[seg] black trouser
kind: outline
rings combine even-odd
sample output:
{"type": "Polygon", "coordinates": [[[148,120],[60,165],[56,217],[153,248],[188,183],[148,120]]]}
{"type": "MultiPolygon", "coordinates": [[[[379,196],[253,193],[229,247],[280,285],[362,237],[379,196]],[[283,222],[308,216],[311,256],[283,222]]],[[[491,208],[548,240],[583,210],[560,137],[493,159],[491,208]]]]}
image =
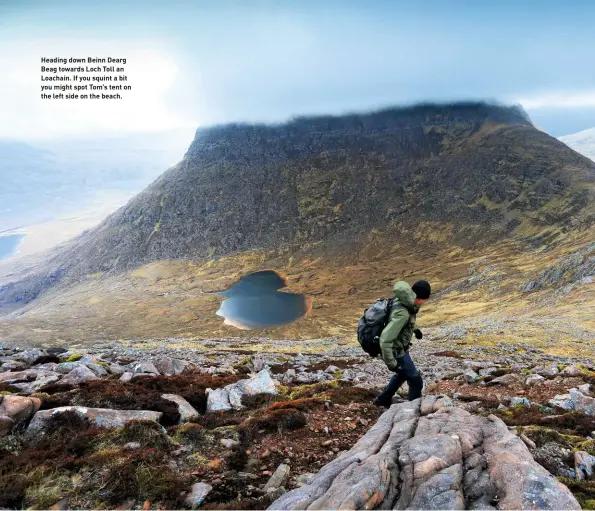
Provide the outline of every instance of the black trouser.
{"type": "Polygon", "coordinates": [[[403,383],[407,380],[408,386],[408,396],[409,402],[422,396],[423,380],[413,361],[407,352],[401,360],[401,367],[392,377],[382,393],[376,399],[382,403],[390,404],[394,395],[403,383]]]}

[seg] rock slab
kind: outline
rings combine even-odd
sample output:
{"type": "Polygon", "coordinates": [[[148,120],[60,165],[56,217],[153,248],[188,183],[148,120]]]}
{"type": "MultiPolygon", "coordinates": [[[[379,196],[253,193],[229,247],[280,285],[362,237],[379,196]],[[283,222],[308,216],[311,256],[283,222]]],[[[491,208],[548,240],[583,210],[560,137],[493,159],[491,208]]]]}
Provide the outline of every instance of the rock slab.
{"type": "Polygon", "coordinates": [[[480,417],[453,405],[446,397],[426,396],[414,401],[393,405],[354,446],[321,469],[308,483],[283,495],[272,504],[269,509],[569,509],[580,509],[579,504],[569,490],[534,460],[524,443],[496,416],[480,417]]]}

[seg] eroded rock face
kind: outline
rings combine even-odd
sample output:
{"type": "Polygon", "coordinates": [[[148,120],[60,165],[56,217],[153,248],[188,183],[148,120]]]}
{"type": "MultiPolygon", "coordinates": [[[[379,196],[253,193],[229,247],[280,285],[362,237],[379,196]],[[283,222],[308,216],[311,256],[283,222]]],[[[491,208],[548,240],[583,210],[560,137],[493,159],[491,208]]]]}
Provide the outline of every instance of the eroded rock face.
{"type": "Polygon", "coordinates": [[[473,415],[461,408],[452,406],[450,400],[433,396],[426,396],[420,399],[392,406],[350,451],[344,453],[327,465],[305,485],[282,496],[271,505],[270,509],[551,509],[580,509],[579,504],[568,489],[542,467],[534,461],[525,444],[498,418],[492,415],[487,418],[473,415]]]}

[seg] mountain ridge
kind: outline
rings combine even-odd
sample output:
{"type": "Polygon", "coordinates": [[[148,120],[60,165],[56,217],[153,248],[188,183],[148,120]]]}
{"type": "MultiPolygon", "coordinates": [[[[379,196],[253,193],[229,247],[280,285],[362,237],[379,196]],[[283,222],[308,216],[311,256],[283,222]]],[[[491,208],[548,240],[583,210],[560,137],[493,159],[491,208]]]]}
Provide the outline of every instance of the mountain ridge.
{"type": "Polygon", "coordinates": [[[426,104],[361,114],[297,118],[282,125],[233,124],[199,129],[184,158],[97,227],[71,241],[52,255],[42,272],[0,288],[0,304],[27,303],[59,281],[74,282],[93,273],[117,274],[162,259],[207,260],[248,251],[285,249],[299,254],[314,250],[328,254],[368,244],[371,233],[378,232],[378,243],[441,241],[467,246],[487,244],[510,236],[533,243],[546,243],[593,222],[595,163],[568,148],[565,144],[534,128],[523,109],[478,103],[426,104]]]}

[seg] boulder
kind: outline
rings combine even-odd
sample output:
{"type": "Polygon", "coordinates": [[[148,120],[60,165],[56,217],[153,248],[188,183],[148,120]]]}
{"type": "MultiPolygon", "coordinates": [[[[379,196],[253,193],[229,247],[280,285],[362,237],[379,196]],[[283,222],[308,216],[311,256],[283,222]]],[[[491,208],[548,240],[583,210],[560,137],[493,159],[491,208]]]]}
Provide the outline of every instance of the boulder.
{"type": "Polygon", "coordinates": [[[126,372],[125,368],[118,364],[113,364],[113,363],[109,365],[108,372],[112,374],[118,375],[122,375],[126,372]]]}
{"type": "Polygon", "coordinates": [[[337,366],[333,365],[329,365],[325,370],[324,372],[329,374],[333,374],[340,370],[339,369],[337,366]]]}
{"type": "Polygon", "coordinates": [[[195,408],[185,399],[181,396],[174,394],[163,394],[161,397],[166,400],[174,402],[178,406],[178,410],[180,414],[180,418],[179,423],[184,423],[189,421],[192,419],[199,417],[199,414],[195,408]]]}
{"type": "Polygon", "coordinates": [[[206,389],[207,397],[207,412],[222,411],[227,411],[232,409],[229,396],[229,391],[225,388],[220,388],[215,390],[210,389],[206,389]]]}
{"type": "Polygon", "coordinates": [[[573,404],[574,410],[578,411],[590,416],[595,416],[595,398],[585,395],[575,388],[569,390],[570,398],[573,404]]]}
{"type": "Polygon", "coordinates": [[[277,394],[276,383],[271,376],[268,370],[264,369],[250,379],[242,380],[237,382],[215,390],[207,389],[207,412],[216,411],[238,409],[242,407],[242,398],[262,394],[277,394]]]}
{"type": "Polygon", "coordinates": [[[582,372],[576,365],[572,364],[563,369],[560,373],[562,375],[574,377],[575,376],[579,376],[583,373],[582,372]]]}
{"type": "Polygon", "coordinates": [[[509,385],[514,384],[519,382],[519,376],[513,373],[509,373],[502,376],[494,378],[489,382],[486,384],[491,385],[495,385],[499,384],[504,385],[509,385]]]}
{"type": "Polygon", "coordinates": [[[195,365],[185,360],[181,359],[176,359],[169,357],[159,357],[154,361],[154,365],[157,370],[161,374],[169,376],[177,376],[190,371],[195,367],[195,365]]]}
{"type": "Polygon", "coordinates": [[[91,425],[111,429],[123,427],[127,423],[133,420],[149,420],[157,422],[161,419],[162,413],[153,411],[123,410],[117,410],[97,408],[90,408],[79,406],[66,406],[62,407],[38,411],[34,416],[29,425],[25,433],[29,438],[35,435],[43,434],[45,426],[49,418],[55,415],[69,411],[87,419],[91,425]]]}
{"type": "Polygon", "coordinates": [[[531,402],[525,397],[512,397],[510,400],[510,405],[511,407],[522,406],[529,407],[531,406],[531,402]]]}
{"type": "Polygon", "coordinates": [[[89,363],[91,364],[87,364],[87,366],[96,376],[100,377],[104,377],[108,375],[108,370],[107,372],[106,368],[101,365],[97,364],[93,364],[89,363]]]}
{"type": "Polygon", "coordinates": [[[595,456],[583,451],[576,451],[574,454],[574,460],[576,479],[579,480],[584,480],[595,479],[595,456]]]}
{"type": "Polygon", "coordinates": [[[551,377],[557,375],[559,372],[556,362],[546,366],[537,366],[532,369],[533,372],[540,375],[544,377],[551,377]]]}
{"type": "Polygon", "coordinates": [[[67,385],[71,385],[76,386],[84,382],[98,379],[94,372],[90,370],[86,365],[82,365],[77,367],[76,367],[65,376],[61,379],[61,384],[67,385]]]}
{"type": "Polygon", "coordinates": [[[571,398],[570,394],[560,394],[562,395],[557,395],[548,402],[549,406],[560,408],[566,410],[574,410],[574,404],[571,398]]]}
{"type": "Polygon", "coordinates": [[[197,509],[202,503],[206,497],[213,489],[211,485],[202,482],[198,482],[193,485],[190,493],[186,499],[186,504],[192,508],[190,509],[197,509]]]}
{"type": "Polygon", "coordinates": [[[129,382],[131,381],[133,376],[134,376],[132,372],[126,371],[120,376],[119,380],[123,382],[129,382]]]}
{"type": "Polygon", "coordinates": [[[468,383],[472,383],[476,381],[479,377],[479,375],[472,369],[467,369],[463,374],[463,376],[464,380],[468,383]]]}
{"type": "Polygon", "coordinates": [[[41,401],[39,398],[20,396],[8,395],[4,396],[0,395],[0,415],[6,416],[17,422],[26,421],[30,419],[39,409],[41,405],[41,401]]]}
{"type": "Polygon", "coordinates": [[[39,371],[32,369],[26,369],[28,370],[13,372],[8,372],[0,373],[0,382],[9,384],[32,381],[36,379],[39,371]]]}
{"type": "Polygon", "coordinates": [[[23,351],[18,353],[13,356],[15,360],[18,360],[23,362],[30,366],[34,364],[35,361],[41,357],[49,355],[46,351],[36,348],[31,349],[27,349],[23,351]]]}
{"type": "Polygon", "coordinates": [[[489,376],[495,372],[499,370],[498,369],[497,367],[487,367],[489,368],[484,368],[479,370],[479,375],[482,376],[489,376]]]}
{"type": "Polygon", "coordinates": [[[73,369],[86,365],[78,361],[74,361],[76,362],[63,362],[59,364],[57,364],[54,370],[59,373],[64,374],[66,374],[70,373],[73,369]]]}
{"type": "Polygon", "coordinates": [[[20,371],[25,369],[28,367],[26,363],[22,361],[16,360],[12,359],[14,360],[9,360],[3,363],[2,362],[1,369],[3,371],[20,371]]]}
{"type": "Polygon", "coordinates": [[[30,394],[35,392],[39,392],[42,388],[48,385],[58,382],[60,378],[60,374],[56,373],[54,374],[50,374],[38,375],[37,379],[31,382],[21,383],[15,383],[11,386],[18,388],[22,393],[30,394]]]}
{"type": "Polygon", "coordinates": [[[160,374],[154,364],[150,362],[141,362],[135,364],[132,369],[133,375],[143,374],[146,373],[156,375],[160,374]]]}
{"type": "Polygon", "coordinates": [[[283,486],[287,480],[289,476],[290,472],[290,466],[287,464],[280,464],[267,482],[263,487],[263,491],[267,492],[270,490],[275,490],[283,486]]]}
{"type": "Polygon", "coordinates": [[[523,441],[512,433],[500,419],[492,415],[488,417],[476,416],[456,406],[445,406],[445,401],[436,396],[425,396],[414,401],[393,405],[380,417],[376,423],[350,450],[339,455],[302,486],[286,493],[272,503],[269,509],[287,510],[298,509],[493,509],[496,502],[499,509],[580,509],[580,505],[569,490],[534,460],[523,441]]]}
{"type": "Polygon", "coordinates": [[[546,379],[542,376],[537,374],[530,374],[525,380],[525,384],[529,386],[532,386],[541,382],[545,380],[546,379]]]}

